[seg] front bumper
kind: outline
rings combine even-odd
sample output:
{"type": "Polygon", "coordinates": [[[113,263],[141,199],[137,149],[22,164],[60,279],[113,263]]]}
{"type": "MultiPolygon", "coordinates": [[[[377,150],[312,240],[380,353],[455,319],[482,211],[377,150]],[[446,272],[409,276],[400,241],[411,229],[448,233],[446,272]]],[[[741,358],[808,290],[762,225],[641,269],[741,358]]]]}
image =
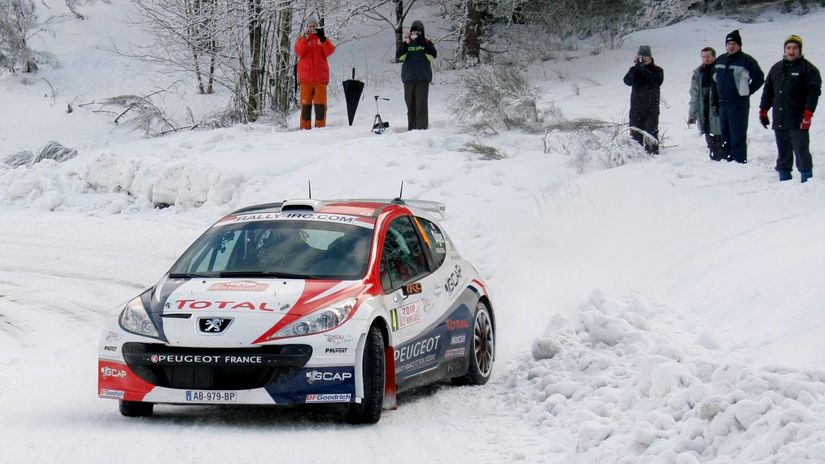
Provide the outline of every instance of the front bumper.
{"type": "Polygon", "coordinates": [[[329,348],[304,344],[267,345],[249,348],[201,348],[170,346],[159,343],[147,343],[147,339],[136,340],[129,335],[123,334],[125,339],[111,345],[103,341],[98,363],[98,395],[102,398],[174,404],[269,404],[340,403],[357,402],[355,382],[355,346],[342,345],[346,356],[326,354],[329,348]]]}

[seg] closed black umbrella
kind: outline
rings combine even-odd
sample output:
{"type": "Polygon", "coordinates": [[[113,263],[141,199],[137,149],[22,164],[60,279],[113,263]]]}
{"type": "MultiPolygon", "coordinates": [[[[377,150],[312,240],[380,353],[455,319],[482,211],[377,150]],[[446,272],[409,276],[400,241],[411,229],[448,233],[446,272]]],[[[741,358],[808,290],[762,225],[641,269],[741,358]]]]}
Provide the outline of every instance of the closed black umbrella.
{"type": "Polygon", "coordinates": [[[344,93],[346,101],[349,125],[352,126],[353,121],[364,86],[364,82],[355,79],[355,70],[353,67],[352,74],[352,79],[346,80],[343,83],[344,93]]]}

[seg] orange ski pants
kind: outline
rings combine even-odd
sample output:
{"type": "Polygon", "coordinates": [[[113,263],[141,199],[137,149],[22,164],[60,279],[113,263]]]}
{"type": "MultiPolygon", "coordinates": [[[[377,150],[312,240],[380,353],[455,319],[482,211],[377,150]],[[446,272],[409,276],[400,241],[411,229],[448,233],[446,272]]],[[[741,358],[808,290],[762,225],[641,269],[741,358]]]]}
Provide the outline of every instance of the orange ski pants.
{"type": "Polygon", "coordinates": [[[300,83],[300,99],[301,105],[300,128],[307,130],[311,128],[312,112],[313,106],[315,111],[315,126],[319,128],[325,127],[325,123],[327,108],[327,84],[319,83],[300,83]]]}

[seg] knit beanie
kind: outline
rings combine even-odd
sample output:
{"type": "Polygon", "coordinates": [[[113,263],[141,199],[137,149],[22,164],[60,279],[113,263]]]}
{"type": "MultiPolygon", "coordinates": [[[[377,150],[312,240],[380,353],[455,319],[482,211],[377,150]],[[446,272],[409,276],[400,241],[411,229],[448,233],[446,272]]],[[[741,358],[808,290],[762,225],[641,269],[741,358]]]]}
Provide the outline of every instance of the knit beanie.
{"type": "Polygon", "coordinates": [[[741,48],[742,44],[742,40],[738,29],[737,29],[727,35],[725,39],[725,43],[727,44],[727,43],[732,41],[737,43],[741,48]]]}
{"type": "Polygon", "coordinates": [[[800,50],[801,51],[803,43],[802,39],[800,36],[796,35],[791,35],[786,38],[786,39],[783,45],[783,46],[788,44],[789,43],[795,43],[799,46],[800,50]]]}
{"type": "Polygon", "coordinates": [[[647,45],[641,45],[637,54],[643,56],[652,57],[651,47],[647,45]]]}

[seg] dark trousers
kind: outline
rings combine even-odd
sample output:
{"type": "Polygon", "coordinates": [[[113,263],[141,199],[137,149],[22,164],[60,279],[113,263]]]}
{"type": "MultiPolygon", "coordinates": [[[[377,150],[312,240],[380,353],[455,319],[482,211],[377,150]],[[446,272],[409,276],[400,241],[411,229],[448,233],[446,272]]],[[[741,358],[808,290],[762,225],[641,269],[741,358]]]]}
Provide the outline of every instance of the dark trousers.
{"type": "Polygon", "coordinates": [[[723,139],[721,135],[716,135],[705,132],[705,138],[709,152],[710,159],[718,161],[722,159],[726,156],[724,152],[724,144],[723,139]]]}
{"type": "Polygon", "coordinates": [[[408,113],[408,130],[421,129],[428,129],[428,100],[429,82],[416,82],[414,83],[404,83],[405,97],[408,113]]]}
{"type": "Polygon", "coordinates": [[[809,150],[809,131],[804,131],[796,129],[791,129],[787,130],[775,130],[776,140],[778,151],[778,156],[776,164],[776,171],[792,171],[795,154],[796,166],[799,172],[808,172],[812,171],[812,157],[809,150]]]}
{"type": "Polygon", "coordinates": [[[644,135],[635,130],[631,130],[632,138],[645,147],[646,151],[653,154],[658,154],[659,150],[658,141],[658,131],[659,113],[630,112],[629,125],[646,132],[656,139],[655,141],[646,140],[644,135]]]}
{"type": "Polygon", "coordinates": [[[750,106],[748,97],[734,100],[720,102],[719,116],[722,136],[725,144],[725,149],[726,157],[730,160],[745,163],[747,162],[747,135],[749,108],[750,106]]]}

